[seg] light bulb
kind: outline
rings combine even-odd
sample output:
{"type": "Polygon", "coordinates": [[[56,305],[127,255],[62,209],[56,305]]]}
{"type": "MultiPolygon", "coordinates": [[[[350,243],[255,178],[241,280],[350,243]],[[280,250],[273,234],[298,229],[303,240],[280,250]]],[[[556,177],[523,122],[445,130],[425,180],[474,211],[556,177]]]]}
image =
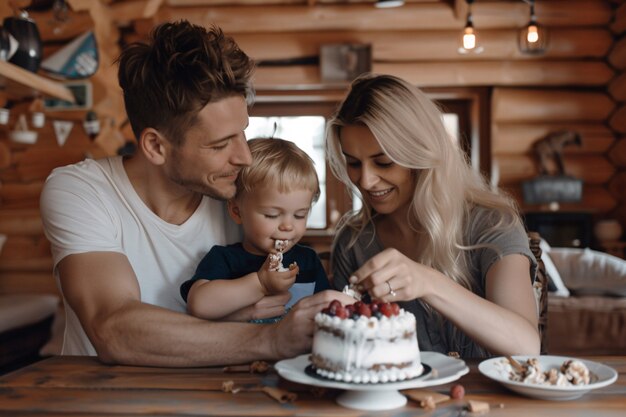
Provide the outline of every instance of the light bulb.
{"type": "Polygon", "coordinates": [[[463,36],[463,48],[467,50],[471,50],[475,48],[476,46],[476,37],[473,28],[469,26],[465,28],[463,36]]]}
{"type": "Polygon", "coordinates": [[[538,27],[534,24],[530,24],[527,28],[527,41],[530,43],[536,43],[539,39],[538,27]]]}

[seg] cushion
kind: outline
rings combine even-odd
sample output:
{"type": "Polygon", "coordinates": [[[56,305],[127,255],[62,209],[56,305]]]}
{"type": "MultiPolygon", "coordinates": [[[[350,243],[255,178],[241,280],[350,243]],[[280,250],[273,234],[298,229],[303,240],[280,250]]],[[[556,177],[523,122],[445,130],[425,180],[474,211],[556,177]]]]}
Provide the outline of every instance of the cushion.
{"type": "Polygon", "coordinates": [[[568,297],[570,293],[567,286],[564,283],[558,268],[554,263],[551,255],[552,247],[543,239],[540,240],[540,247],[542,252],[541,259],[543,261],[549,281],[549,291],[554,295],[562,297],[568,297]]]}
{"type": "Polygon", "coordinates": [[[578,295],[605,295],[626,297],[626,261],[610,254],[589,249],[565,248],[552,248],[550,254],[554,264],[558,269],[568,289],[578,295]]]}

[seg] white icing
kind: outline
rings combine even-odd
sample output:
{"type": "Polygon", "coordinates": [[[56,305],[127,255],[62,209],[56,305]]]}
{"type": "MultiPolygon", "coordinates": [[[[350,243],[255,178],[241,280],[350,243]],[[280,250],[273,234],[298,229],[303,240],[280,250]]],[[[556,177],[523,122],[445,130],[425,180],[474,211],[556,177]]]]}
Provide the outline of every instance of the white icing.
{"type": "Polygon", "coordinates": [[[401,309],[399,315],[381,318],[360,316],[357,320],[340,318],[319,312],[315,317],[316,331],[313,343],[313,354],[332,364],[334,369],[340,369],[335,372],[324,369],[316,369],[317,373],[327,378],[354,383],[372,383],[400,381],[418,376],[423,372],[416,335],[416,324],[414,315],[401,309]],[[394,365],[409,364],[408,366],[400,368],[394,365]],[[371,368],[384,364],[392,367],[385,367],[371,368]],[[344,336],[338,336],[334,333],[340,333],[344,336]],[[332,329],[333,333],[325,330],[332,329]]]}

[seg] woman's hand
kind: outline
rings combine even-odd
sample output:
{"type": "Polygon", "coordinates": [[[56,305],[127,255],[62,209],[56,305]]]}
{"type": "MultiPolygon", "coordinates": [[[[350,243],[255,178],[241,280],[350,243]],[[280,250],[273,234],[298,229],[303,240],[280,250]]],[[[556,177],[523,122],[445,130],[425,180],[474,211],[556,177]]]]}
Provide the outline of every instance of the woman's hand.
{"type": "Polygon", "coordinates": [[[389,302],[406,301],[421,297],[426,293],[430,275],[434,273],[434,270],[412,260],[394,248],[387,248],[371,258],[350,276],[350,284],[356,284],[369,293],[372,298],[389,302]]]}

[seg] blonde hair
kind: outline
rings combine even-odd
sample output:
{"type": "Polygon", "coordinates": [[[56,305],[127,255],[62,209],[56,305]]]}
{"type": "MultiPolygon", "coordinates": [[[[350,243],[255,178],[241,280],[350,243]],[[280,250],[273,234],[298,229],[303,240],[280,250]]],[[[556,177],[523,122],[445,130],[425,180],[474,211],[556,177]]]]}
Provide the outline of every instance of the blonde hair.
{"type": "MultiPolygon", "coordinates": [[[[397,77],[386,75],[365,74],[353,81],[350,91],[328,124],[326,146],[329,163],[334,175],[352,190],[357,189],[348,177],[345,158],[342,154],[340,140],[341,128],[348,125],[364,125],[371,131],[385,154],[398,165],[414,170],[415,186],[407,220],[408,225],[423,236],[416,248],[419,262],[440,271],[467,289],[477,289],[479,284],[469,270],[468,260],[463,252],[482,246],[491,246],[480,242],[487,241],[490,235],[500,230],[518,225],[520,221],[516,205],[512,199],[491,190],[485,180],[470,164],[465,153],[448,135],[443,124],[441,112],[433,102],[416,87],[397,77]],[[469,245],[466,239],[473,220],[469,213],[477,206],[492,208],[489,214],[495,216],[492,226],[476,239],[477,244],[469,245]]],[[[360,210],[345,216],[341,224],[354,230],[350,246],[355,243],[359,234],[377,213],[364,201],[360,210]]]]}
{"type": "Polygon", "coordinates": [[[312,204],[318,200],[320,193],[319,183],[313,160],[301,149],[292,142],[286,140],[274,138],[256,138],[248,141],[248,145],[252,156],[252,164],[242,169],[236,180],[236,198],[253,190],[260,185],[273,187],[282,193],[303,189],[310,190],[313,194],[312,204]]]}

